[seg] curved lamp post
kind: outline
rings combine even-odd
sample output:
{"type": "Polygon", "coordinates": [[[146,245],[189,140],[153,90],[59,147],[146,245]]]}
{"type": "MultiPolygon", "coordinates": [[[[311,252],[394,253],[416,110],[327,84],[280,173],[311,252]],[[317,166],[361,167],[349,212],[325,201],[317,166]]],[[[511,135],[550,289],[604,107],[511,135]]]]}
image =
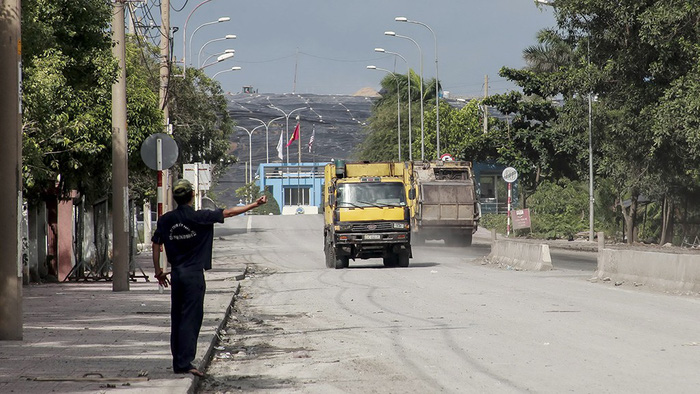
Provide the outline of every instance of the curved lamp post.
{"type": "Polygon", "coordinates": [[[188,45],[189,49],[189,53],[188,55],[191,62],[192,52],[191,54],[192,48],[192,40],[197,31],[203,27],[219,23],[230,21],[231,17],[219,17],[218,20],[205,23],[197,27],[194,31],[190,36],[188,45]]]}
{"type": "Polygon", "coordinates": [[[216,61],[205,65],[199,68],[201,70],[205,68],[233,57],[235,55],[232,53],[225,53],[225,54],[218,56],[217,60],[216,61]]]}
{"type": "Polygon", "coordinates": [[[227,49],[222,52],[221,52],[211,55],[204,60],[205,61],[201,63],[203,64],[207,64],[211,58],[227,53],[234,53],[235,55],[235,50],[233,49],[227,49]]]}
{"type": "Polygon", "coordinates": [[[273,122],[280,119],[285,118],[282,116],[275,118],[266,123],[260,119],[251,117],[248,119],[253,120],[260,122],[265,128],[266,130],[266,163],[269,163],[269,128],[272,123],[273,122]]]}
{"type": "Polygon", "coordinates": [[[420,91],[421,121],[421,160],[424,161],[424,114],[423,103],[424,99],[423,94],[423,62],[422,51],[419,44],[413,39],[407,36],[399,35],[392,31],[386,31],[384,34],[388,36],[392,36],[409,40],[415,44],[418,49],[419,53],[420,61],[420,91]]]}
{"type": "Polygon", "coordinates": [[[186,33],[189,20],[193,13],[201,6],[213,0],[204,0],[196,6],[193,9],[188,15],[184,24],[183,29],[183,72],[182,77],[185,77],[186,73],[186,66],[187,62],[186,57],[187,52],[186,41],[187,35],[186,33]]]}
{"type": "Polygon", "coordinates": [[[406,59],[400,54],[396,52],[387,51],[382,48],[375,48],[375,52],[391,54],[401,58],[405,62],[407,66],[407,79],[408,93],[407,97],[408,105],[408,131],[409,157],[409,161],[412,161],[412,122],[411,109],[412,105],[411,94],[411,87],[410,68],[406,59]]]}
{"type": "Polygon", "coordinates": [[[205,47],[209,44],[214,42],[232,39],[236,39],[237,37],[238,36],[231,34],[229,34],[221,38],[218,38],[207,41],[200,49],[198,55],[198,67],[201,66],[201,55],[204,48],[205,47]]]}
{"type": "Polygon", "coordinates": [[[436,147],[437,159],[440,159],[440,137],[439,94],[439,82],[438,59],[438,48],[436,35],[432,28],[426,24],[418,21],[410,20],[404,17],[396,17],[394,21],[400,22],[404,22],[421,25],[429,30],[432,34],[434,39],[435,47],[435,58],[436,80],[435,92],[436,96],[436,147]]]}
{"type": "Polygon", "coordinates": [[[240,66],[234,66],[229,69],[220,71],[214,74],[211,78],[211,79],[215,79],[218,75],[222,73],[234,71],[238,71],[242,69],[240,66]]]}
{"type": "Polygon", "coordinates": [[[252,182],[252,150],[252,135],[255,131],[257,129],[263,126],[257,126],[251,130],[248,130],[247,128],[240,126],[236,126],[236,127],[244,130],[248,133],[249,139],[249,179],[248,177],[249,182],[252,182]]]}
{"type": "Polygon", "coordinates": [[[396,82],[397,86],[397,130],[398,152],[398,161],[401,162],[401,147],[400,124],[401,124],[400,117],[400,85],[399,80],[395,74],[395,73],[383,68],[380,68],[373,65],[366,66],[366,69],[383,71],[392,76],[396,82]]]}

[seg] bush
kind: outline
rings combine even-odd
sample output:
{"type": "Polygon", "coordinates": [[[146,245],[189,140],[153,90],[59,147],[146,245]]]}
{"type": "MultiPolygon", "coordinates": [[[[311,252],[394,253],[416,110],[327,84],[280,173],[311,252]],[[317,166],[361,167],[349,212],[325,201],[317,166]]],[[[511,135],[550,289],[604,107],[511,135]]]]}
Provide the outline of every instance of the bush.
{"type": "Polygon", "coordinates": [[[480,218],[479,226],[489,230],[495,229],[497,233],[504,234],[506,233],[506,221],[507,217],[503,214],[485,214],[480,218]]]}
{"type": "Polygon", "coordinates": [[[532,231],[535,236],[546,238],[569,238],[574,237],[576,233],[588,230],[588,193],[586,184],[579,182],[573,182],[567,179],[563,179],[557,182],[546,181],[540,184],[535,192],[528,199],[532,223],[532,231]]]}

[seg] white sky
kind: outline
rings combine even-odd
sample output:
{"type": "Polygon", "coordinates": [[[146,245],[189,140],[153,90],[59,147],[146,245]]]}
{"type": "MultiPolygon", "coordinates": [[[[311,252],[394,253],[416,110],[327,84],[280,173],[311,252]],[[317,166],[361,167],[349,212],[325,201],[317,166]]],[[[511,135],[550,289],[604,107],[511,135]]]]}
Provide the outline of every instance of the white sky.
{"type": "MultiPolygon", "coordinates": [[[[420,45],[423,56],[423,75],[426,80],[435,77],[435,47],[432,34],[424,26],[393,21],[397,15],[429,25],[437,35],[439,75],[444,90],[449,91],[452,97],[483,96],[485,75],[489,75],[489,94],[502,93],[515,87],[497,75],[502,66],[523,67],[522,49],[534,43],[537,30],[555,25],[552,11],[546,7],[540,11],[531,0],[248,0],[210,0],[192,13],[187,26],[187,41],[192,40],[192,55],[188,62],[197,65],[197,54],[206,42],[234,33],[238,39],[211,42],[202,49],[202,59],[228,49],[235,49],[235,58],[205,68],[208,76],[238,65],[243,70],[221,73],[217,77],[225,91],[240,92],[242,85],[251,85],[261,93],[287,93],[293,91],[296,71],[296,93],[352,94],[366,86],[377,90],[385,72],[365,69],[368,64],[394,71],[394,56],[374,52],[375,46],[404,55],[413,71],[420,72],[418,49],[410,40],[383,35],[386,30],[412,38],[420,45]],[[202,27],[192,36],[199,26],[224,16],[230,17],[231,21],[202,27]]],[[[172,9],[185,8],[179,12],[171,11],[171,27],[180,27],[174,36],[174,54],[178,61],[183,59],[183,29],[188,15],[203,0],[171,0],[172,9]]],[[[399,58],[396,64],[396,72],[406,73],[406,64],[399,58]]]]}

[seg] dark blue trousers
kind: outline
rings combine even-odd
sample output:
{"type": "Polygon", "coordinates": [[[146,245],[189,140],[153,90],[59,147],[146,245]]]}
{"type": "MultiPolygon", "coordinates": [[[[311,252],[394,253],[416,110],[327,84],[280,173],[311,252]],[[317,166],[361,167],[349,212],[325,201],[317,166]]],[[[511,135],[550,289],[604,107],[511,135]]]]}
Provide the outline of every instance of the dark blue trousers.
{"type": "Polygon", "coordinates": [[[171,332],[170,341],[173,360],[173,370],[177,373],[187,372],[194,367],[192,363],[196,354],[198,337],[203,319],[204,298],[206,287],[203,271],[191,271],[179,272],[173,268],[171,282],[171,332]]]}

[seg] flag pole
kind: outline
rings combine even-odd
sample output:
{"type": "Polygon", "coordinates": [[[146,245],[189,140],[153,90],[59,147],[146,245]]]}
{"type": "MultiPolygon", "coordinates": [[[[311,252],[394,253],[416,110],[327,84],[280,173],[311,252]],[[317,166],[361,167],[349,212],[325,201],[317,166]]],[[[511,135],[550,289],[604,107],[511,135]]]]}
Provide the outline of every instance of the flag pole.
{"type": "Polygon", "coordinates": [[[301,197],[303,194],[301,193],[300,184],[300,177],[301,155],[301,131],[299,126],[298,145],[298,151],[297,180],[297,190],[298,196],[297,201],[303,203],[299,205],[304,205],[302,200],[301,202],[301,197]]]}

